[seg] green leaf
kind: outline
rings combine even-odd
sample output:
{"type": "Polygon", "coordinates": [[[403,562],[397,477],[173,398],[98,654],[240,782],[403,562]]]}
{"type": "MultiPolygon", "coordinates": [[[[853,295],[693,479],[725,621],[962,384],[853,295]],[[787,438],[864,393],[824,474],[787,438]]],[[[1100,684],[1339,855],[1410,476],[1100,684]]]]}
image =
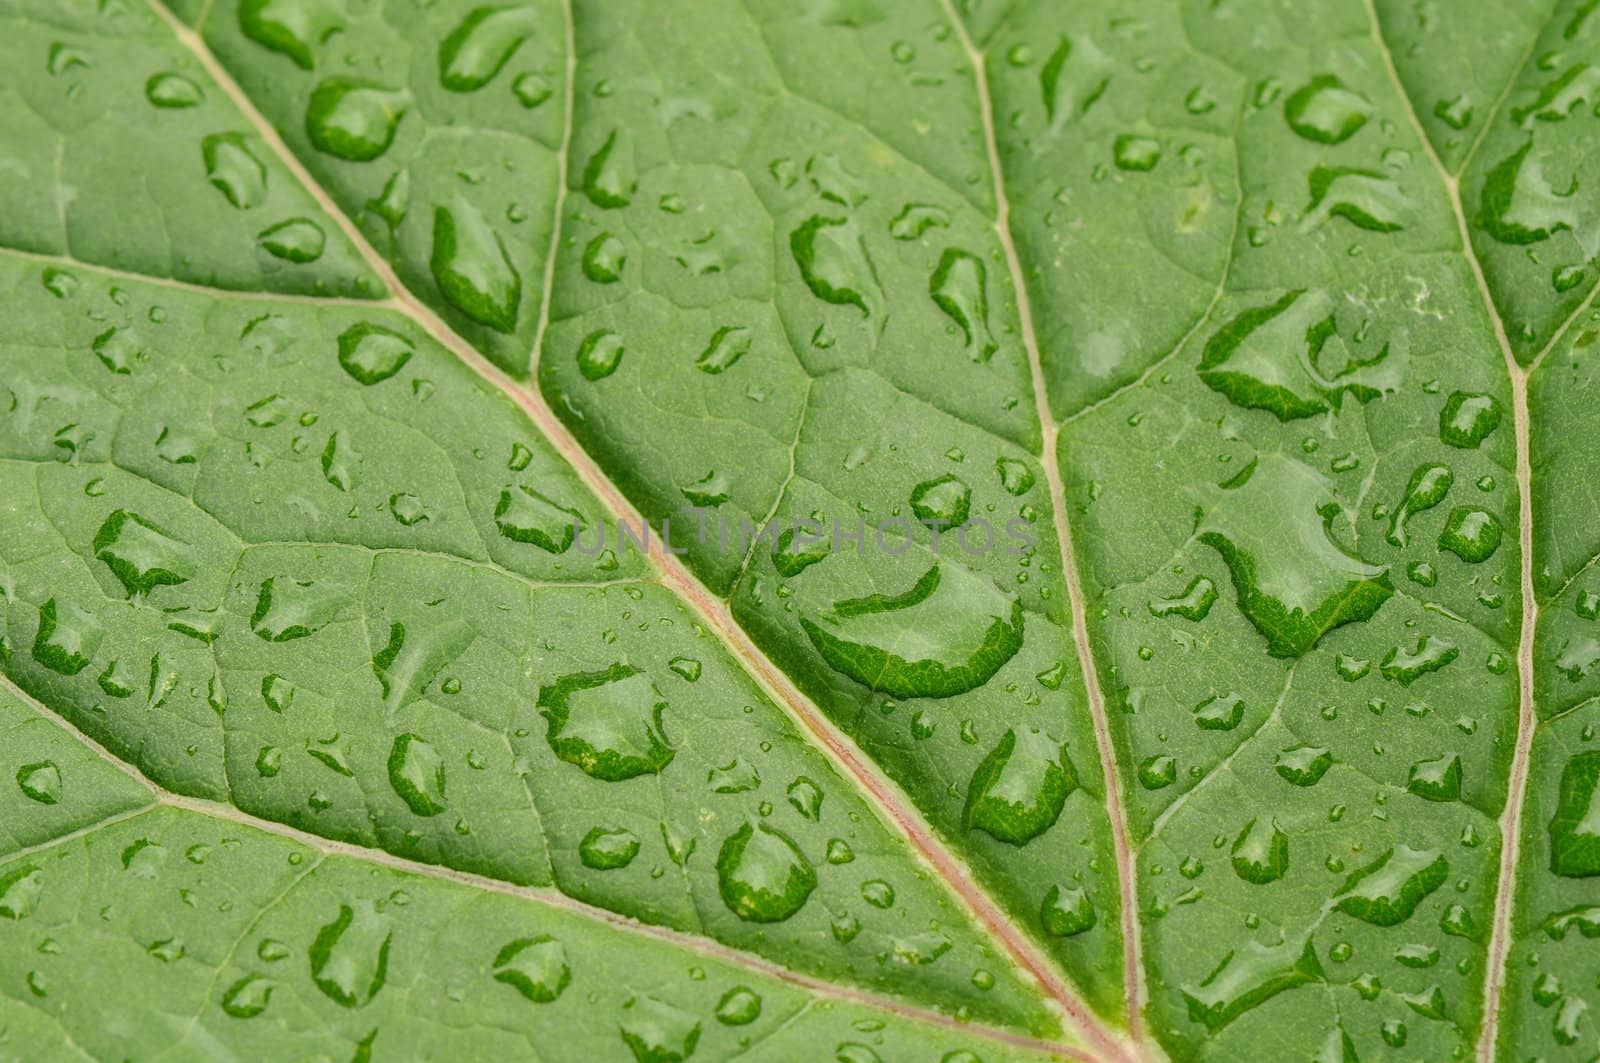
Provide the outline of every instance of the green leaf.
{"type": "Polygon", "coordinates": [[[1399,0],[1060,2],[943,0],[543,0],[369,5],[333,0],[16,1],[4,7],[0,248],[0,938],[0,1031],[28,1058],[181,1055],[370,1059],[545,1054],[601,1059],[836,1058],[1564,1058],[1600,1047],[1590,943],[1600,932],[1600,576],[1596,351],[1600,335],[1600,8],[1591,0],[1415,7],[1399,0]]]}

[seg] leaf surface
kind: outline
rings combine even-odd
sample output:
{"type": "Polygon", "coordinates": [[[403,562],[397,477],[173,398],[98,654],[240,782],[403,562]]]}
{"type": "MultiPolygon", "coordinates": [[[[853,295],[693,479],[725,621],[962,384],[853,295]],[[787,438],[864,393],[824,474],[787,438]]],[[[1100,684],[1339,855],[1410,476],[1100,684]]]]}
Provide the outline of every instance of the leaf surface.
{"type": "Polygon", "coordinates": [[[590,0],[374,6],[323,0],[70,4],[5,4],[0,355],[0,780],[0,1027],[27,1055],[540,1056],[599,1058],[1018,1058],[1583,1058],[1597,1046],[1585,944],[1598,934],[1600,751],[1591,751],[1600,644],[1590,407],[1600,216],[1585,182],[1599,163],[1600,17],[1589,0],[1423,10],[1383,0],[1126,3],[590,0]]]}

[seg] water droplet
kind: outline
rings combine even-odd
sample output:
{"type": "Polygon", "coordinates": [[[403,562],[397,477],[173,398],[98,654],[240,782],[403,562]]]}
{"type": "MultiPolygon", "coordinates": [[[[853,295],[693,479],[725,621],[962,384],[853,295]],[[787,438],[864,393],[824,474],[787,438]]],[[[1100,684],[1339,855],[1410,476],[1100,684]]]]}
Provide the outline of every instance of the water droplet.
{"type": "Polygon", "coordinates": [[[136,514],[120,509],[112,512],[101,525],[93,541],[94,556],[108,566],[130,597],[143,597],[159,586],[179,585],[185,582],[196,572],[197,562],[191,545],[176,538],[155,524],[136,514]]]}
{"type": "Polygon", "coordinates": [[[864,316],[876,316],[883,299],[875,268],[867,252],[864,238],[853,221],[816,215],[809,218],[790,234],[791,250],[806,285],[817,298],[832,305],[858,307],[864,316]]]}
{"type": "Polygon", "coordinates": [[[364,385],[374,385],[393,377],[410,359],[414,351],[411,341],[399,333],[384,327],[369,323],[359,323],[346,329],[338,338],[338,356],[340,364],[351,377],[364,385]]]}
{"type": "Polygon", "coordinates": [[[673,759],[676,751],[664,741],[661,718],[668,704],[646,675],[630,665],[618,664],[604,671],[572,674],[542,688],[537,703],[548,724],[547,741],[559,759],[577,766],[593,778],[617,782],[644,774],[659,774],[673,759]]]}
{"type": "Polygon", "coordinates": [[[260,584],[257,603],[251,618],[251,629],[262,639],[269,642],[285,642],[310,636],[330,622],[344,604],[343,598],[322,582],[270,576],[260,584]]]}
{"type": "Polygon", "coordinates": [[[1334,75],[1322,75],[1316,77],[1288,97],[1283,111],[1291,128],[1302,137],[1323,144],[1338,144],[1350,138],[1365,125],[1372,111],[1371,104],[1363,95],[1348,88],[1334,75]]]}
{"type": "Polygon", "coordinates": [[[1064,746],[1037,729],[1009,729],[979,765],[970,781],[962,819],[966,829],[981,829],[993,837],[1016,846],[1023,846],[1055,824],[1070,793],[1078,787],[1077,775],[1064,746]]]}
{"type": "Polygon", "coordinates": [[[201,102],[203,95],[198,85],[187,77],[173,72],[164,72],[150,77],[145,84],[145,94],[148,101],[156,107],[166,109],[182,109],[196,106],[201,102]]]}
{"type": "Polygon", "coordinates": [[[948,228],[950,221],[950,214],[940,207],[917,203],[908,203],[892,221],[890,227],[891,236],[896,240],[907,241],[917,239],[933,228],[948,228]]]}
{"type": "Polygon", "coordinates": [[[1408,686],[1423,675],[1439,670],[1455,660],[1459,654],[1458,648],[1452,641],[1428,635],[1419,640],[1414,650],[1407,651],[1399,647],[1392,649],[1379,666],[1380,673],[1386,679],[1408,686]]]}
{"type": "Polygon", "coordinates": [[[1394,592],[1386,568],[1368,564],[1345,552],[1332,538],[1325,514],[1337,511],[1331,487],[1320,474],[1286,457],[1265,454],[1245,481],[1222,493],[1222,502],[1206,516],[1199,538],[1218,551],[1230,569],[1240,609],[1267,641],[1269,655],[1282,658],[1304,655],[1332,628],[1369,619],[1394,592]],[[1260,520],[1262,512],[1277,515],[1271,523],[1260,520]]]}
{"type": "Polygon", "coordinates": [[[1235,838],[1230,854],[1234,871],[1243,880],[1259,885],[1269,884],[1283,877],[1288,867],[1289,857],[1287,836],[1274,819],[1267,820],[1251,819],[1235,838]]]}
{"type": "Polygon", "coordinates": [[[1575,755],[1568,760],[1561,773],[1556,810],[1549,826],[1551,872],[1564,877],[1579,878],[1600,875],[1600,752],[1591,751],[1575,755]]]}
{"type": "Polygon", "coordinates": [[[579,847],[580,861],[585,867],[596,870],[610,870],[624,868],[632,862],[640,850],[641,843],[635,834],[624,828],[611,828],[595,827],[589,831],[581,841],[579,847]]]}
{"type": "Polygon", "coordinates": [[[1373,232],[1390,233],[1402,230],[1415,219],[1415,204],[1395,179],[1377,172],[1358,168],[1316,167],[1308,177],[1310,199],[1305,220],[1307,228],[1319,225],[1334,217],[1341,218],[1358,228],[1373,232]]]}
{"type": "Polygon", "coordinates": [[[15,778],[18,786],[26,797],[41,804],[54,805],[60,802],[62,795],[62,778],[58,768],[54,762],[47,760],[40,762],[23,765],[18,771],[15,778]]]}
{"type": "Polygon", "coordinates": [[[511,261],[499,236],[484,220],[480,213],[464,200],[457,198],[449,208],[435,207],[432,252],[430,264],[433,277],[447,301],[470,319],[505,334],[515,331],[521,296],[521,278],[511,261]]]}
{"type": "Polygon", "coordinates": [[[242,0],[238,8],[238,22],[244,35],[261,46],[289,57],[299,67],[308,71],[314,67],[313,48],[327,39],[341,26],[336,9],[326,0],[242,0]]]}
{"type": "Polygon", "coordinates": [[[459,93],[475,91],[490,82],[535,28],[534,12],[530,8],[485,6],[473,9],[439,46],[438,58],[441,84],[447,90],[459,93]]]}
{"type": "Polygon", "coordinates": [[[970,502],[970,490],[966,484],[955,476],[947,474],[934,479],[918,484],[909,498],[913,511],[919,520],[925,523],[937,523],[945,527],[955,527],[965,524],[969,516],[970,502]]]}
{"type": "Polygon", "coordinates": [[[513,81],[512,92],[524,108],[533,109],[550,99],[553,94],[553,89],[548,80],[537,73],[523,73],[513,81]]]}
{"type": "Polygon", "coordinates": [[[1155,138],[1136,135],[1119,135],[1114,144],[1114,164],[1121,170],[1132,172],[1147,172],[1154,169],[1161,157],[1161,145],[1155,138]]]}
{"type": "Polygon", "coordinates": [[[1096,910],[1087,892],[1081,888],[1052,885],[1045,896],[1041,912],[1041,920],[1046,931],[1054,936],[1068,937],[1083,933],[1095,925],[1097,918],[1096,910]]]}
{"type": "Polygon", "coordinates": [[[816,873],[804,855],[786,835],[762,823],[747,823],[723,842],[716,863],[720,894],[730,910],[746,921],[768,923],[783,921],[799,911],[817,885],[816,873]]]}
{"type": "Polygon", "coordinates": [[[517,939],[504,946],[495,957],[493,978],[497,981],[510,986],[531,1002],[544,1003],[554,1002],[571,982],[571,973],[564,946],[546,934],[534,937],[517,939]]]}
{"type": "Polygon", "coordinates": [[[1487,436],[1497,428],[1501,419],[1501,407],[1494,397],[1486,394],[1455,391],[1451,394],[1440,413],[1440,439],[1449,445],[1464,449],[1477,448],[1487,436]]]}
{"type": "Polygon", "coordinates": [[[723,794],[733,794],[745,792],[758,788],[760,784],[759,775],[753,765],[735,757],[725,765],[713,767],[707,774],[707,783],[712,792],[723,794]]]}
{"type": "Polygon", "coordinates": [[[389,89],[370,81],[347,77],[333,77],[320,82],[311,94],[305,121],[305,131],[313,146],[322,152],[347,161],[360,162],[370,161],[384,154],[393,142],[398,124],[410,107],[409,93],[389,89]]]}
{"type": "Polygon", "coordinates": [[[617,238],[608,233],[601,233],[592,239],[586,247],[582,262],[583,273],[592,282],[603,284],[615,283],[621,279],[627,256],[625,245],[617,238]]]}
{"type": "Polygon", "coordinates": [[[311,975],[316,986],[334,1002],[345,1008],[359,1008],[369,1003],[385,984],[392,931],[389,918],[368,901],[341,905],[336,919],[320,928],[309,952],[311,975]]]}
{"type": "Polygon", "coordinates": [[[1469,563],[1481,563],[1494,554],[1501,542],[1502,530],[1499,521],[1492,514],[1480,509],[1462,506],[1452,510],[1439,539],[1439,547],[1452,553],[1469,563]]]}
{"type": "Polygon", "coordinates": [[[1163,617],[1176,615],[1195,622],[1202,620],[1207,616],[1217,597],[1217,592],[1214,582],[1207,577],[1195,576],[1182,593],[1175,597],[1154,599],[1147,604],[1152,616],[1163,617]]]}
{"type": "Polygon", "coordinates": [[[1226,953],[1216,968],[1197,986],[1180,987],[1191,1021],[1202,1023],[1214,1034],[1237,1018],[1285,990],[1323,979],[1324,975],[1311,940],[1299,945],[1289,942],[1271,946],[1252,941],[1226,953]]]}
{"type": "Polygon", "coordinates": [[[42,666],[62,675],[75,675],[87,667],[104,634],[104,630],[93,615],[69,604],[58,605],[53,596],[40,607],[38,627],[32,647],[32,657],[42,666]]]}
{"type": "Polygon", "coordinates": [[[749,328],[730,326],[719,328],[713,335],[708,346],[697,358],[696,365],[701,371],[711,375],[719,374],[731,367],[750,350],[753,335],[749,328]]]}
{"type": "Polygon", "coordinates": [[[1526,245],[1543,241],[1559,231],[1573,232],[1590,255],[1600,248],[1596,242],[1600,231],[1580,214],[1585,202],[1578,196],[1575,177],[1565,193],[1553,187],[1544,173],[1541,156],[1533,153],[1535,139],[1530,136],[1523,146],[1491,169],[1484,181],[1477,223],[1494,239],[1510,245],[1526,245]]]}
{"type": "Polygon", "coordinates": [[[580,372],[587,380],[598,381],[612,374],[622,359],[625,350],[622,337],[612,331],[601,329],[592,332],[584,339],[577,352],[576,358],[580,372]]]}
{"type": "Polygon", "coordinates": [[[1460,754],[1447,754],[1437,757],[1418,761],[1411,766],[1407,786],[1407,791],[1431,801],[1441,802],[1459,800],[1462,768],[1460,754]]]}
{"type": "Polygon", "coordinates": [[[1245,310],[1223,325],[1206,343],[1198,369],[1202,381],[1240,407],[1265,410],[1284,422],[1327,412],[1348,394],[1363,404],[1398,388],[1398,367],[1388,363],[1389,345],[1367,358],[1354,357],[1338,332],[1333,300],[1325,291],[1293,290],[1272,304],[1245,310]]]}
{"type": "Polygon", "coordinates": [[[802,617],[801,625],[824,660],[837,671],[865,685],[895,697],[947,697],[974,689],[986,683],[1021,647],[1024,620],[1019,600],[1001,593],[991,582],[951,562],[936,563],[911,589],[900,595],[877,595],[834,602],[831,612],[814,619],[802,617]]]}
{"type": "Polygon", "coordinates": [[[325,246],[325,233],[315,222],[305,218],[291,218],[261,231],[258,235],[259,245],[279,259],[300,264],[316,261],[323,253],[325,246]]]}
{"type": "Polygon", "coordinates": [[[1386,538],[1394,546],[1405,547],[1408,541],[1406,523],[1413,515],[1435,507],[1443,501],[1453,483],[1453,475],[1447,466],[1436,464],[1425,464],[1417,467],[1411,476],[1405,495],[1394,513],[1386,538]]]}
{"type": "Polygon", "coordinates": [[[964,334],[969,355],[974,362],[987,362],[999,347],[989,328],[985,265],[972,253],[952,248],[945,251],[930,279],[930,295],[937,306],[959,326],[964,334]]]}
{"type": "Polygon", "coordinates": [[[1319,782],[1333,762],[1331,752],[1324,748],[1301,745],[1282,751],[1276,759],[1275,769],[1279,776],[1294,785],[1304,787],[1312,786],[1319,782]]]}
{"type": "Polygon", "coordinates": [[[787,788],[787,797],[790,804],[796,811],[809,820],[816,821],[820,819],[820,811],[824,795],[820,788],[807,777],[801,775],[787,788]]]}
{"type": "Polygon", "coordinates": [[[640,996],[629,1000],[624,1006],[618,1030],[637,1063],[681,1063],[693,1054],[701,1033],[700,1023],[690,1014],[651,996],[640,996]]]}
{"type": "Polygon", "coordinates": [[[531,488],[521,485],[504,487],[495,509],[494,518],[501,535],[516,542],[533,544],[552,554],[560,554],[569,549],[583,523],[583,516],[575,510],[561,505],[531,488]]]}
{"type": "Polygon", "coordinates": [[[757,994],[745,987],[741,986],[728,990],[720,999],[715,1012],[717,1020],[724,1025],[733,1026],[748,1025],[760,1016],[762,1008],[762,1000],[757,994]]]}
{"type": "Polygon", "coordinates": [[[246,209],[258,206],[266,199],[267,170],[251,149],[247,136],[241,133],[221,133],[205,137],[202,142],[202,153],[208,179],[227,199],[235,208],[246,209]]]}
{"type": "Polygon", "coordinates": [[[245,1019],[255,1017],[267,1009],[274,987],[273,982],[260,975],[251,973],[244,976],[232,983],[223,994],[221,1004],[224,1013],[234,1018],[245,1019]]]}
{"type": "Polygon", "coordinates": [[[1214,695],[1195,705],[1192,710],[1195,722],[1199,727],[1206,730],[1231,731],[1242,721],[1245,709],[1241,696],[1231,693],[1214,695]]]}
{"type": "Polygon", "coordinates": [[[1138,769],[1138,775],[1141,785],[1146,789],[1152,791],[1162,789],[1173,784],[1177,777],[1177,761],[1172,755],[1158,754],[1149,757],[1142,761],[1138,769]]]}
{"type": "Polygon", "coordinates": [[[628,206],[637,186],[631,134],[625,126],[611,132],[604,143],[589,160],[583,172],[583,188],[587,196],[595,205],[604,209],[616,209],[628,206]]]}
{"type": "Polygon", "coordinates": [[[431,744],[419,736],[411,733],[404,733],[395,737],[388,760],[388,775],[394,791],[416,816],[427,817],[436,815],[445,810],[445,768],[443,760],[431,744]]]}
{"type": "Polygon", "coordinates": [[[1431,850],[1417,850],[1401,844],[1388,851],[1372,863],[1356,871],[1344,885],[1334,906],[1338,910],[1376,926],[1385,927],[1395,926],[1409,918],[1423,899],[1443,884],[1448,874],[1448,865],[1441,853],[1431,850]]]}

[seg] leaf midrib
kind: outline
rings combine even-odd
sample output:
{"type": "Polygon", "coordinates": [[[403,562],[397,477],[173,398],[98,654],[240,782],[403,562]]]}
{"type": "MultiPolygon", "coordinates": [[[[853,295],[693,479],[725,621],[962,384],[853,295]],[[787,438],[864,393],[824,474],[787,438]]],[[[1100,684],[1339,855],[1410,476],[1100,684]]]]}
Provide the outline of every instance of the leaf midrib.
{"type": "MultiPolygon", "coordinates": [[[[957,856],[948,850],[897,785],[861,755],[850,741],[755,644],[735,621],[729,608],[653,536],[646,549],[664,584],[688,605],[770,697],[801,725],[892,826],[1012,959],[1042,985],[1050,1001],[1066,1012],[1087,1039],[1113,1059],[1125,1055],[1122,1039],[1108,1028],[1079,997],[1035,942],[1017,928],[957,856]]],[[[534,384],[524,388],[491,363],[403,285],[393,267],[379,255],[352,220],[316,180],[205,43],[198,30],[185,25],[158,0],[149,0],[151,8],[236,108],[270,150],[351,243],[390,297],[358,304],[398,311],[516,403],[555,451],[616,519],[639,526],[643,517],[555,415],[534,384]]],[[[561,0],[567,48],[566,118],[557,169],[557,200],[532,359],[536,362],[548,324],[562,211],[567,192],[576,60],[571,0],[561,0]]],[[[938,1022],[950,1021],[856,989],[812,980],[774,964],[773,974],[829,995],[858,999],[877,1007],[938,1022]]],[[[450,877],[465,874],[429,865],[415,865],[375,850],[355,849],[365,860],[396,861],[407,870],[450,877]]],[[[509,889],[523,888],[468,875],[462,880],[509,889]]],[[[263,829],[291,830],[279,825],[238,814],[263,829]]],[[[992,113],[984,87],[984,121],[992,128],[992,113]]],[[[954,28],[965,37],[965,27],[945,6],[954,28]]],[[[616,914],[583,908],[597,918],[620,919],[616,914]]],[[[732,952],[760,968],[766,961],[732,952]]],[[[1051,1052],[1072,1051],[1068,1045],[1049,1044],[1051,1052]]],[[[196,25],[201,27],[212,12],[208,8],[196,25]]],[[[715,951],[724,947],[707,941],[705,948],[715,951]]],[[[1004,1040],[1012,1037],[993,1030],[992,1035],[1004,1040]]],[[[177,805],[194,800],[173,796],[177,805]]],[[[562,894],[562,903],[578,904],[562,894]]]]}

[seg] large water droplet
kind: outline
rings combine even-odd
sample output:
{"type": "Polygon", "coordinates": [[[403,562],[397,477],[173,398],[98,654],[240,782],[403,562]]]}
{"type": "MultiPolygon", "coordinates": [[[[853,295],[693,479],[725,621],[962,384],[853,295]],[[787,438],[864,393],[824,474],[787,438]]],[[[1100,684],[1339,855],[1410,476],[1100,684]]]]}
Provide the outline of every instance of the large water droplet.
{"type": "Polygon", "coordinates": [[[918,484],[911,493],[910,501],[914,514],[924,523],[937,523],[944,527],[956,527],[966,523],[970,509],[970,488],[962,481],[953,475],[948,474],[918,484]]]}
{"type": "Polygon", "coordinates": [[[1076,774],[1065,747],[1038,730],[1026,727],[1009,729],[978,767],[969,785],[962,821],[968,829],[976,828],[1013,845],[1022,846],[1050,828],[1056,822],[1070,793],[1079,786],[1076,774]]]}
{"type": "Polygon", "coordinates": [[[31,652],[35,661],[44,667],[63,675],[75,675],[87,667],[104,635],[104,630],[94,616],[70,604],[59,605],[53,596],[39,608],[39,622],[31,652]]]}
{"type": "Polygon", "coordinates": [[[1388,344],[1366,359],[1354,357],[1338,333],[1333,301],[1325,291],[1294,290],[1270,305],[1245,310],[1226,323],[1208,340],[1197,370],[1203,382],[1241,407],[1268,411],[1285,422],[1327,412],[1347,394],[1364,403],[1398,389],[1399,364],[1390,364],[1388,344]]]}
{"type": "Polygon", "coordinates": [[[291,218],[261,231],[258,235],[258,244],[276,258],[299,264],[313,262],[322,256],[325,246],[325,235],[320,226],[307,218],[291,218]]]}
{"type": "Polygon", "coordinates": [[[494,512],[494,518],[501,535],[516,542],[533,544],[552,554],[560,554],[569,549],[584,522],[582,515],[575,510],[559,504],[527,486],[517,485],[503,488],[494,512]]]}
{"type": "Polygon", "coordinates": [[[1440,535],[1439,547],[1452,553],[1469,563],[1482,563],[1494,554],[1502,539],[1501,525],[1493,514],[1475,507],[1460,506],[1452,510],[1440,535]]]}
{"type": "Polygon", "coordinates": [[[271,642],[284,642],[309,637],[332,620],[344,603],[344,598],[325,583],[284,577],[270,577],[260,584],[256,606],[251,618],[251,629],[262,639],[271,642]]]}
{"type": "Polygon", "coordinates": [[[414,814],[424,817],[436,815],[445,810],[445,768],[443,760],[431,744],[419,736],[411,733],[401,733],[393,742],[387,764],[390,783],[395,792],[414,814]]]}
{"type": "Polygon", "coordinates": [[[1268,884],[1282,878],[1287,870],[1289,861],[1289,838],[1274,819],[1256,819],[1249,820],[1235,840],[1230,853],[1233,869],[1241,879],[1259,885],[1268,884]]]}
{"type": "Polygon", "coordinates": [[[965,337],[969,356],[976,362],[987,362],[999,347],[989,328],[985,265],[972,253],[952,248],[945,251],[930,280],[930,294],[935,304],[961,328],[965,337]]]}
{"type": "Polygon", "coordinates": [[[411,105],[408,93],[389,89],[373,82],[347,77],[334,77],[320,82],[311,95],[305,121],[306,136],[319,151],[349,161],[371,161],[386,152],[393,142],[398,124],[411,105]]]}
{"type": "Polygon", "coordinates": [[[547,935],[513,940],[501,949],[494,959],[494,979],[515,989],[529,1001],[537,1003],[554,1002],[571,982],[571,972],[564,945],[547,935]]]}
{"type": "Polygon", "coordinates": [[[208,180],[237,208],[246,209],[258,206],[265,201],[267,176],[265,167],[252,151],[247,135],[240,133],[223,133],[208,136],[203,139],[201,147],[208,180]]]}
{"type": "Polygon", "coordinates": [[[313,48],[328,38],[341,25],[337,10],[329,0],[241,0],[238,9],[238,19],[241,30],[246,37],[265,48],[287,56],[302,69],[309,70],[314,66],[313,48]]]}
{"type": "Polygon", "coordinates": [[[1289,942],[1271,946],[1252,941],[1235,950],[1228,951],[1215,969],[1198,986],[1181,986],[1190,1020],[1204,1024],[1213,1033],[1277,994],[1306,983],[1323,980],[1324,974],[1311,941],[1307,940],[1302,946],[1289,942]]]}
{"type": "Polygon", "coordinates": [[[1320,75],[1287,97],[1284,109],[1285,117],[1293,130],[1306,139],[1325,144],[1338,144],[1350,138],[1365,125],[1372,110],[1370,103],[1364,96],[1346,87],[1335,75],[1320,75]]]}
{"type": "Polygon", "coordinates": [[[341,903],[338,916],[331,922],[321,927],[309,951],[311,975],[316,986],[328,997],[344,1008],[359,1008],[369,1003],[385,984],[392,931],[389,918],[368,901],[357,901],[353,905],[341,903]]]}
{"type": "Polygon", "coordinates": [[[1379,233],[1390,233],[1402,230],[1415,219],[1415,203],[1395,179],[1378,172],[1358,168],[1316,167],[1308,177],[1310,201],[1305,218],[1306,228],[1315,227],[1334,217],[1341,218],[1358,228],[1379,233]]]}
{"type": "Polygon", "coordinates": [[[1589,751],[1572,756],[1564,766],[1560,779],[1556,810],[1549,826],[1551,872],[1564,877],[1582,878],[1600,875],[1600,751],[1589,751]]]}
{"type": "Polygon", "coordinates": [[[716,863],[720,893],[727,906],[742,919],[752,922],[771,923],[786,920],[801,909],[817,885],[815,870],[805,856],[786,835],[762,823],[747,823],[723,842],[716,863]]]}
{"type": "Polygon", "coordinates": [[[1384,927],[1397,925],[1411,916],[1420,903],[1443,883],[1448,874],[1448,865],[1443,855],[1436,850],[1418,850],[1399,844],[1372,863],[1356,871],[1344,885],[1335,904],[1336,909],[1373,925],[1384,927]]]}
{"type": "Polygon", "coordinates": [[[1047,932],[1055,936],[1068,937],[1083,933],[1092,928],[1097,920],[1096,910],[1086,890],[1081,888],[1052,885],[1045,897],[1041,912],[1042,923],[1047,932]]]}
{"type": "Polygon", "coordinates": [[[883,301],[882,290],[862,236],[852,220],[819,216],[811,217],[791,233],[790,247],[805,283],[816,297],[830,304],[857,307],[864,316],[875,316],[883,301]]]}
{"type": "Polygon", "coordinates": [[[165,109],[182,109],[196,106],[201,102],[203,95],[198,85],[183,75],[171,72],[164,72],[150,77],[145,84],[145,97],[154,106],[165,109]]]}
{"type": "Polygon", "coordinates": [[[612,131],[604,143],[589,160],[583,172],[583,188],[590,201],[603,209],[618,209],[629,205],[637,186],[631,134],[625,126],[612,131]]]}
{"type": "Polygon", "coordinates": [[[693,1054],[701,1033],[700,1023],[693,1015],[650,996],[642,996],[629,1000],[624,1006],[618,1030],[637,1063],[681,1063],[693,1054]]]}
{"type": "Polygon", "coordinates": [[[572,674],[542,688],[537,704],[547,721],[547,741],[560,760],[576,765],[593,778],[619,782],[644,774],[659,774],[676,755],[663,736],[661,716],[669,705],[647,676],[631,665],[617,664],[604,671],[572,674]]]}
{"type": "Polygon", "coordinates": [[[607,828],[597,827],[590,830],[580,842],[579,853],[581,863],[586,867],[596,870],[612,870],[628,866],[638,854],[641,844],[637,836],[626,828],[607,828]]]}
{"type": "Polygon", "coordinates": [[[364,385],[373,385],[393,377],[415,353],[411,341],[399,333],[379,325],[368,323],[359,323],[346,329],[338,338],[338,358],[341,365],[350,376],[364,385]]]}
{"type": "Polygon", "coordinates": [[[54,805],[59,803],[63,795],[63,783],[59,767],[52,761],[46,760],[21,766],[15,776],[18,787],[26,797],[41,804],[54,805]]]}
{"type": "Polygon", "coordinates": [[[1408,542],[1406,524],[1413,515],[1435,507],[1443,501],[1453,483],[1453,474],[1447,466],[1436,464],[1423,464],[1414,470],[1403,498],[1394,513],[1386,538],[1394,546],[1405,547],[1408,542]]]}
{"type": "Polygon", "coordinates": [[[143,517],[119,508],[112,512],[101,525],[93,541],[94,556],[106,564],[121,583],[130,597],[146,596],[157,586],[182,584],[193,576],[197,563],[193,548],[143,517]]]}
{"type": "Polygon", "coordinates": [[[831,611],[813,619],[802,617],[801,624],[814,646],[831,667],[858,682],[896,697],[947,697],[981,687],[1022,647],[1023,617],[1020,601],[1001,592],[988,580],[948,561],[933,565],[906,593],[836,601],[831,611]]]}
{"type": "Polygon", "coordinates": [[[511,261],[499,236],[473,206],[458,197],[449,208],[435,207],[431,269],[435,280],[448,302],[468,317],[501,333],[510,334],[515,330],[521,297],[521,278],[511,261]]]}
{"type": "Polygon", "coordinates": [[[1280,454],[1263,455],[1244,482],[1222,492],[1221,501],[1204,519],[1200,539],[1217,550],[1229,567],[1241,610],[1267,641],[1271,656],[1296,658],[1309,650],[1332,628],[1370,618],[1394,592],[1386,568],[1367,564],[1345,552],[1333,539],[1329,525],[1336,508],[1330,485],[1320,474],[1280,454]],[[1262,513],[1274,513],[1274,520],[1262,521],[1262,513]]]}

